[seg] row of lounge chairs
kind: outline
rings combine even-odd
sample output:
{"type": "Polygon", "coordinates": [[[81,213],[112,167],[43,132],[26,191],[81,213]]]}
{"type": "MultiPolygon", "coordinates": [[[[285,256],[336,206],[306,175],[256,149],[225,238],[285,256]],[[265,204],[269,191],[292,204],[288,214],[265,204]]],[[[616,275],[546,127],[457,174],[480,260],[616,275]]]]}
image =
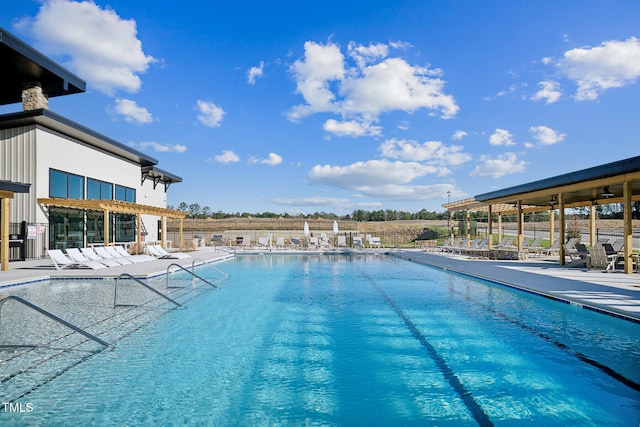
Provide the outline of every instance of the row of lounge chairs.
{"type": "Polygon", "coordinates": [[[59,249],[51,249],[47,251],[49,256],[53,263],[56,270],[61,270],[67,268],[84,268],[98,269],[151,261],[158,259],[179,259],[189,257],[189,255],[184,253],[174,252],[170,253],[165,251],[160,245],[147,245],[148,254],[133,255],[128,253],[122,246],[99,246],[91,248],[87,247],[83,248],[67,248],[65,253],[59,249]]]}
{"type": "MultiPolygon", "coordinates": [[[[239,247],[245,249],[253,248],[262,249],[272,248],[279,249],[288,249],[286,248],[296,249],[301,247],[301,242],[299,237],[291,237],[288,242],[286,238],[282,236],[277,236],[275,242],[269,241],[269,237],[265,236],[258,237],[258,243],[254,245],[250,235],[243,237],[241,242],[237,243],[239,247]]],[[[309,238],[309,243],[305,246],[307,249],[342,248],[348,248],[347,237],[343,235],[336,236],[335,247],[332,239],[328,238],[324,232],[320,237],[315,236],[309,238]]],[[[366,242],[369,248],[379,248],[384,247],[381,241],[380,237],[372,236],[367,236],[366,242]]],[[[352,247],[358,249],[366,247],[362,236],[355,236],[351,238],[353,242],[352,247]]]]}

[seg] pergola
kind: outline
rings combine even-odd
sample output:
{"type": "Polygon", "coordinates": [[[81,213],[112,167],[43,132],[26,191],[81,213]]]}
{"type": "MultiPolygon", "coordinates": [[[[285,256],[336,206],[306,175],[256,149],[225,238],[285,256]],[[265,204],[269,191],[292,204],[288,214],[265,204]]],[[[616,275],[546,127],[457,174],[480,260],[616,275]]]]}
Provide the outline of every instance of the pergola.
{"type": "Polygon", "coordinates": [[[187,212],[134,203],[115,200],[98,200],[55,198],[38,198],[38,204],[46,206],[53,206],[66,208],[81,209],[103,212],[104,218],[104,242],[105,246],[110,244],[109,227],[109,213],[120,213],[136,215],[137,219],[137,241],[142,242],[141,229],[141,215],[148,215],[157,216],[162,218],[162,230],[163,242],[160,243],[164,246],[164,236],[166,236],[166,222],[165,218],[180,218],[179,235],[179,246],[181,247],[183,243],[183,219],[188,214],[187,212]]]}
{"type": "Polygon", "coordinates": [[[0,181],[0,271],[7,271],[9,268],[9,244],[10,207],[10,203],[13,198],[15,193],[28,193],[29,191],[30,184],[26,184],[7,181],[0,181]]]}
{"type": "MultiPolygon", "coordinates": [[[[475,196],[475,197],[449,203],[442,205],[451,213],[461,210],[487,211],[490,219],[488,223],[488,235],[492,236],[492,214],[498,213],[498,222],[503,214],[517,214],[517,249],[521,252],[524,237],[523,214],[529,212],[551,211],[550,220],[550,242],[554,241],[554,210],[559,210],[559,233],[562,239],[565,234],[565,208],[590,207],[590,244],[595,245],[595,210],[597,205],[616,203],[623,203],[624,266],[626,273],[633,273],[632,254],[632,202],[640,200],[640,156],[631,158],[553,177],[475,196]]],[[[566,261],[564,247],[560,245],[559,263],[563,265],[566,261]]],[[[493,242],[489,238],[489,246],[493,242]]]]}

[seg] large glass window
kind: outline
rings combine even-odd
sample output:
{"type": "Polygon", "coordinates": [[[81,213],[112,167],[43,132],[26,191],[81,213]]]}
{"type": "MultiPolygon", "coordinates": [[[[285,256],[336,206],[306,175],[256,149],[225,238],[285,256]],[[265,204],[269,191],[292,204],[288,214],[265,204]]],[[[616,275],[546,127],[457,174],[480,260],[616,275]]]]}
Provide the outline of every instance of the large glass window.
{"type": "Polygon", "coordinates": [[[95,211],[87,211],[86,216],[86,220],[87,224],[86,229],[87,239],[87,243],[96,243],[104,244],[104,216],[103,212],[95,211]]]}
{"type": "Polygon", "coordinates": [[[136,215],[121,214],[117,214],[115,217],[115,233],[114,240],[117,242],[131,242],[136,240],[136,215]]]}
{"type": "Polygon", "coordinates": [[[101,199],[104,200],[112,200],[113,198],[113,184],[105,182],[101,182],[101,199]]]}
{"type": "Polygon", "coordinates": [[[60,171],[54,169],[50,169],[50,176],[49,183],[50,187],[49,192],[50,197],[70,198],[77,199],[84,199],[84,177],[77,175],[60,171]]]}
{"type": "Polygon", "coordinates": [[[87,199],[95,200],[99,200],[101,199],[100,195],[101,187],[100,181],[91,178],[87,178],[87,199]]]}
{"type": "Polygon", "coordinates": [[[130,188],[118,185],[115,185],[115,199],[117,200],[131,202],[135,202],[135,189],[130,188]]]}
{"type": "Polygon", "coordinates": [[[80,247],[84,246],[84,213],[82,210],[61,208],[51,207],[49,212],[50,230],[50,247],[60,249],[80,247]]]}

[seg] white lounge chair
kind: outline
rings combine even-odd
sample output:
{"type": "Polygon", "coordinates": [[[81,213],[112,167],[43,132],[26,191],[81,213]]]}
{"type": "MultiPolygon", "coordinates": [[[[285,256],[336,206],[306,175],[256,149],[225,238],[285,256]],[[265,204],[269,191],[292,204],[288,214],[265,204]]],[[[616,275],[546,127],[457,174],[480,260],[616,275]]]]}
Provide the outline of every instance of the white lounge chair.
{"type": "Polygon", "coordinates": [[[374,236],[370,237],[368,241],[369,245],[370,248],[377,247],[379,248],[382,247],[382,243],[380,237],[379,237],[374,236]]]}
{"type": "Polygon", "coordinates": [[[362,238],[361,236],[356,236],[354,237],[353,238],[353,247],[356,248],[360,249],[364,247],[363,243],[362,238]]]}
{"type": "Polygon", "coordinates": [[[99,262],[109,267],[115,267],[123,265],[112,259],[105,259],[100,257],[96,254],[92,248],[81,248],[81,253],[90,260],[99,262]]]}
{"type": "Polygon", "coordinates": [[[310,237],[309,244],[309,249],[314,249],[314,250],[318,248],[318,238],[316,237],[310,237]]]}
{"type": "Polygon", "coordinates": [[[344,248],[348,247],[346,239],[346,236],[337,236],[337,244],[336,246],[340,248],[344,248]]]}
{"type": "Polygon", "coordinates": [[[73,260],[65,255],[61,250],[57,249],[52,249],[47,251],[50,258],[54,264],[56,270],[61,270],[67,268],[76,268],[85,267],[93,269],[97,269],[106,268],[105,265],[98,262],[89,260],[80,262],[73,260]]]}
{"type": "MultiPolygon", "coordinates": [[[[168,259],[181,259],[188,258],[191,256],[187,254],[179,252],[168,252],[160,245],[149,245],[149,248],[151,248],[156,251],[155,252],[160,254],[161,258],[168,259]]],[[[151,254],[155,256],[153,252],[151,254]]]]}
{"type": "Polygon", "coordinates": [[[260,236],[258,239],[258,245],[256,245],[260,248],[267,248],[269,243],[269,238],[266,236],[260,236]]]}
{"type": "Polygon", "coordinates": [[[276,249],[284,249],[285,243],[285,239],[283,236],[279,236],[277,237],[276,238],[276,244],[275,242],[276,249]]]}
{"type": "Polygon", "coordinates": [[[130,260],[134,263],[138,263],[143,262],[155,260],[155,258],[154,258],[149,255],[144,254],[134,255],[128,253],[124,247],[120,246],[115,246],[114,248],[116,253],[123,257],[124,257],[130,260]]]}
{"type": "Polygon", "coordinates": [[[331,246],[328,238],[326,234],[324,233],[322,233],[320,238],[318,242],[320,248],[327,248],[331,246]]]}
{"type": "Polygon", "coordinates": [[[132,264],[133,263],[129,260],[125,258],[118,256],[114,256],[108,252],[107,251],[105,247],[101,246],[97,246],[93,248],[95,252],[100,258],[105,259],[109,259],[114,261],[122,265],[132,264]]]}
{"type": "Polygon", "coordinates": [[[252,247],[251,246],[251,237],[247,235],[242,238],[242,241],[239,246],[244,248],[245,249],[252,247]]]}
{"type": "Polygon", "coordinates": [[[94,262],[98,262],[106,267],[112,267],[111,262],[102,262],[102,260],[96,259],[98,260],[93,260],[84,255],[78,248],[67,248],[66,250],[67,256],[76,262],[83,263],[90,261],[94,262]]]}

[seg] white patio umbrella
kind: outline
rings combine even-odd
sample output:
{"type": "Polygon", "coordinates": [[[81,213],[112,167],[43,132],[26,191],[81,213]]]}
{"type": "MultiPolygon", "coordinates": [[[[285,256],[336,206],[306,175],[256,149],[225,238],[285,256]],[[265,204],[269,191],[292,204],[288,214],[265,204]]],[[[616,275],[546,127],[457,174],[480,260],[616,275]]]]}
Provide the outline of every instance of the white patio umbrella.
{"type": "Polygon", "coordinates": [[[337,243],[336,241],[339,230],[337,220],[334,220],[332,229],[334,236],[334,249],[337,245],[337,243]]]}
{"type": "Polygon", "coordinates": [[[305,221],[304,224],[303,232],[305,237],[305,247],[306,249],[307,241],[307,237],[309,234],[309,227],[307,221],[305,221]]]}

